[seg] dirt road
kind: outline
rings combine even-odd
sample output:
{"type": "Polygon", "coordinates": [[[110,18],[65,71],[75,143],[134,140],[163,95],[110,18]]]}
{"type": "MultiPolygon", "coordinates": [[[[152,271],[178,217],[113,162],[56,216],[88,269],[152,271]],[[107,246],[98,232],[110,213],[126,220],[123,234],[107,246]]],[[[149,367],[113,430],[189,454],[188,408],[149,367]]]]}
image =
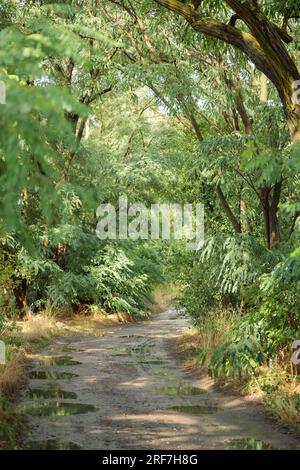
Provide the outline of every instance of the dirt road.
{"type": "Polygon", "coordinates": [[[66,449],[70,448],[97,449],[211,449],[238,448],[300,448],[299,442],[270,420],[261,407],[241,398],[218,393],[207,379],[194,379],[182,369],[169,348],[170,340],[179,335],[186,325],[186,321],[171,309],[148,321],[112,328],[102,337],[73,336],[58,339],[43,352],[45,358],[35,360],[29,387],[20,406],[26,409],[31,430],[25,445],[34,449],[66,449]]]}

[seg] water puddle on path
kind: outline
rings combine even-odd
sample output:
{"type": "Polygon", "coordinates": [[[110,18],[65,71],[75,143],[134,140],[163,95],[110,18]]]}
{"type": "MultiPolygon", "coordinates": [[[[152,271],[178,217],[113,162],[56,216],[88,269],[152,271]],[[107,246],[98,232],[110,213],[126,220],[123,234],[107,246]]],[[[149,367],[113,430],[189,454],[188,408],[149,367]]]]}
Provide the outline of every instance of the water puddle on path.
{"type": "Polygon", "coordinates": [[[142,361],[143,360],[147,361],[146,360],[148,359],[144,359],[151,354],[150,349],[154,347],[154,345],[149,342],[140,345],[126,346],[127,347],[113,349],[112,353],[110,354],[113,356],[129,356],[134,360],[142,361]]]}
{"type": "Polygon", "coordinates": [[[48,356],[50,357],[45,356],[40,362],[39,360],[39,365],[44,366],[66,366],[79,365],[82,363],[78,361],[74,361],[71,356],[59,356],[53,357],[55,356],[48,356]]]}
{"type": "Polygon", "coordinates": [[[216,413],[222,411],[222,408],[221,408],[214,406],[205,406],[197,405],[183,406],[177,405],[179,406],[173,406],[168,408],[168,410],[185,413],[197,415],[207,414],[211,414],[216,413]]]}
{"type": "Polygon", "coordinates": [[[231,440],[226,443],[226,448],[229,450],[275,450],[275,448],[269,443],[261,440],[257,440],[253,438],[245,438],[241,439],[235,439],[231,440]]]}
{"type": "Polygon", "coordinates": [[[46,389],[40,388],[31,388],[27,391],[26,395],[31,398],[34,399],[44,398],[47,399],[51,398],[58,399],[75,399],[77,398],[77,394],[73,392],[63,390],[57,385],[50,387],[46,389]]]}
{"type": "Polygon", "coordinates": [[[73,347],[71,347],[66,345],[61,347],[60,346],[60,351],[57,352],[68,353],[75,352],[79,352],[80,350],[73,347]]]}
{"type": "Polygon", "coordinates": [[[179,377],[177,373],[169,370],[165,368],[157,367],[152,372],[153,375],[159,379],[166,380],[178,381],[179,377]]]}
{"type": "Polygon", "coordinates": [[[79,377],[79,375],[77,374],[66,372],[47,371],[41,370],[35,370],[30,373],[29,377],[32,379],[45,380],[65,380],[63,379],[71,380],[72,378],[79,377]]]}
{"type": "Polygon", "coordinates": [[[136,339],[145,338],[145,336],[134,334],[130,334],[132,335],[120,335],[119,338],[125,338],[127,339],[134,338],[136,339]]]}
{"type": "Polygon", "coordinates": [[[24,412],[32,416],[36,416],[40,417],[47,416],[68,416],[85,413],[98,411],[98,408],[92,405],[86,404],[77,403],[55,402],[48,403],[38,403],[30,405],[24,408],[24,412]]]}
{"type": "Polygon", "coordinates": [[[81,448],[82,447],[72,442],[58,441],[60,440],[54,439],[48,439],[50,440],[40,441],[36,441],[28,442],[26,446],[27,451],[28,450],[80,450],[81,448]]]}
{"type": "Polygon", "coordinates": [[[171,386],[169,387],[156,387],[151,390],[151,391],[167,395],[177,396],[186,395],[199,395],[207,392],[205,390],[197,387],[189,386],[171,386]]]}
{"type": "Polygon", "coordinates": [[[120,350],[116,349],[112,351],[111,356],[121,357],[122,356],[128,356],[129,354],[128,350],[126,349],[128,348],[121,348],[120,350]]]}
{"type": "Polygon", "coordinates": [[[137,362],[141,364],[150,365],[161,365],[168,364],[168,362],[166,360],[162,359],[148,359],[150,360],[144,359],[138,359],[137,362]]]}

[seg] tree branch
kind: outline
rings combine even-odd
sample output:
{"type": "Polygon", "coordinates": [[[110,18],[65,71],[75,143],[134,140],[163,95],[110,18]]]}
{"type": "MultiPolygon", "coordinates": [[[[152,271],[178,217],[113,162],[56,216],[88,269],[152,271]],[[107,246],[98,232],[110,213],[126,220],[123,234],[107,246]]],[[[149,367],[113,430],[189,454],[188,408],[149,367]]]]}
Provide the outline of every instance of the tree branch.
{"type": "Polygon", "coordinates": [[[216,191],[219,198],[221,204],[224,210],[232,224],[236,233],[241,233],[241,225],[237,218],[232,211],[219,184],[218,184],[216,188],[216,191]]]}
{"type": "Polygon", "coordinates": [[[178,0],[156,0],[157,3],[178,14],[184,17],[189,24],[197,31],[211,37],[217,38],[231,45],[245,53],[248,57],[256,66],[261,71],[273,82],[278,91],[286,112],[289,116],[290,96],[287,90],[291,87],[291,83],[300,79],[300,75],[292,58],[285,47],[284,42],[291,42],[292,38],[288,35],[276,25],[271,22],[260,10],[256,2],[252,2],[233,0],[225,0],[227,4],[241,19],[249,29],[250,32],[240,30],[229,24],[225,24],[218,20],[204,15],[193,9],[189,4],[185,4],[178,0]]]}

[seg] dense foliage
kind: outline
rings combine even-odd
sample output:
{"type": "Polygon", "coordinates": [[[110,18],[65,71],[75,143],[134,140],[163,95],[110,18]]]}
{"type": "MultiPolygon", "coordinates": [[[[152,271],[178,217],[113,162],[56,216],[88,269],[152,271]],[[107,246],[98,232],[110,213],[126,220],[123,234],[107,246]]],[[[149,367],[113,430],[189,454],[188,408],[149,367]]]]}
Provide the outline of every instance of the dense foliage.
{"type": "Polygon", "coordinates": [[[244,2],[226,1],[203,2],[106,0],[28,1],[9,0],[0,3],[0,79],[6,90],[6,104],[0,104],[0,211],[0,290],[1,301],[0,328],[5,318],[15,318],[47,308],[79,310],[83,307],[96,305],[105,312],[125,312],[138,315],[146,312],[152,289],[164,279],[175,279],[181,286],[181,302],[194,324],[199,325],[219,306],[235,308],[236,318],[230,327],[226,341],[212,354],[210,366],[214,374],[250,374],[280,353],[290,354],[291,342],[299,337],[300,269],[299,232],[299,175],[300,165],[298,103],[291,110],[292,81],[298,78],[300,28],[295,1],[244,2]],[[122,193],[133,203],[204,203],[206,215],[206,239],[204,248],[196,253],[187,251],[184,244],[155,241],[99,240],[96,235],[96,208],[101,203],[117,204],[122,193]],[[273,37],[278,60],[261,59],[257,49],[266,55],[269,47],[248,14],[264,23],[273,37]],[[238,47],[234,38],[248,34],[255,47],[255,54],[245,45],[238,47]],[[290,73],[278,84],[285,57],[290,73]],[[215,29],[205,29],[210,17],[216,18],[215,29]],[[225,40],[218,34],[223,24],[229,29],[225,40]]]}

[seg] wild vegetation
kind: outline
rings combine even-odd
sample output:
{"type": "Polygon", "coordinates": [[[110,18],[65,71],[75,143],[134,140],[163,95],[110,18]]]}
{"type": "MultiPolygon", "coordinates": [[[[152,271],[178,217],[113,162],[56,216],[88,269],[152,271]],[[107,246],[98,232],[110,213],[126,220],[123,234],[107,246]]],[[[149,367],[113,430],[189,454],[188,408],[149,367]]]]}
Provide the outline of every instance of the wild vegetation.
{"type": "MultiPolygon", "coordinates": [[[[0,80],[5,90],[5,100],[0,107],[0,336],[8,346],[8,359],[23,365],[24,333],[19,334],[20,320],[26,331],[26,318],[52,318],[49,332],[57,328],[55,317],[80,314],[102,316],[121,312],[136,317],[147,317],[153,289],[164,283],[176,283],[179,290],[178,302],[194,326],[184,339],[184,347],[220,384],[230,384],[246,392],[258,393],[278,417],[297,429],[300,419],[299,367],[291,364],[292,342],[299,339],[300,279],[299,217],[300,131],[300,4],[298,0],[239,1],[231,0],[138,0],[7,0],[0,3],[0,80]],[[203,203],[205,208],[205,245],[199,252],[187,250],[184,242],[161,240],[99,240],[95,231],[97,222],[96,209],[102,202],[117,206],[120,194],[126,194],[130,203],[203,203]]],[[[0,441],[13,441],[10,401],[23,381],[24,365],[11,390],[9,363],[0,367],[0,441]]]]}

